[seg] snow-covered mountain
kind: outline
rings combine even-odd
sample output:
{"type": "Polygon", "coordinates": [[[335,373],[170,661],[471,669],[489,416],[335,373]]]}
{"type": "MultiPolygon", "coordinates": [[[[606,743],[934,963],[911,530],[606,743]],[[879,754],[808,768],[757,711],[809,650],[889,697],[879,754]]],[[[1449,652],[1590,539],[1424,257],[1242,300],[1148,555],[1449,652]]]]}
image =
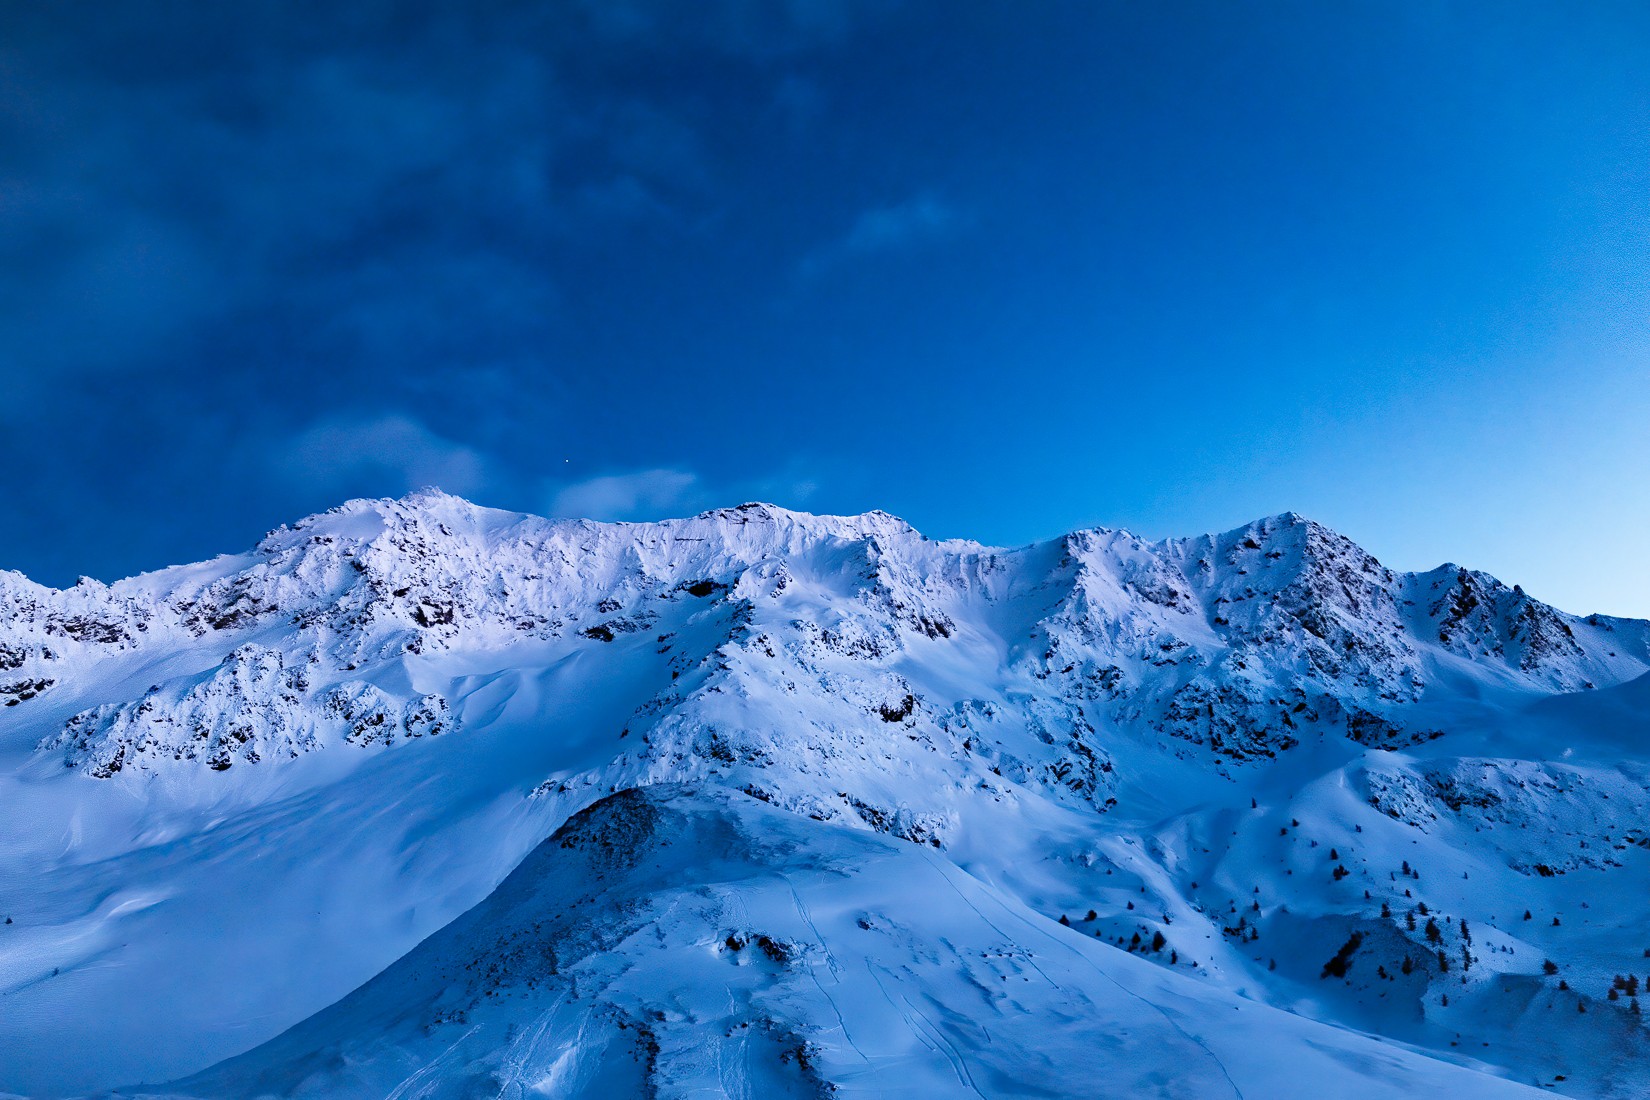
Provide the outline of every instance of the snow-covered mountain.
{"type": "Polygon", "coordinates": [[[1650,622],[1563,613],[1468,569],[1396,574],[1338,534],[1291,513],[1216,536],[1153,542],[1102,529],[1012,550],[929,540],[886,513],[824,518],[756,504],[653,525],[538,520],[426,492],[397,501],[358,501],[269,534],[252,553],[61,592],[0,573],[0,913],[0,1091],[45,1097],[120,1087],[123,1095],[817,1094],[1274,1095],[1557,1092],[1628,1097],[1650,1092],[1650,1046],[1636,1005],[1650,953],[1650,622]]]}

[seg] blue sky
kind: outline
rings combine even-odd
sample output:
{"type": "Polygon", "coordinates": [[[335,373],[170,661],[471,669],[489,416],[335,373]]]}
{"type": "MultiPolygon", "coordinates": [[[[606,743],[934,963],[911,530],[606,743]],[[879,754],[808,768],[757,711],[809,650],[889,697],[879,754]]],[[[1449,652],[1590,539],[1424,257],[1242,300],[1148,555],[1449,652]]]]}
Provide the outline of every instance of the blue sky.
{"type": "Polygon", "coordinates": [[[346,499],[437,484],[482,503],[540,512],[648,519],[756,498],[814,511],[889,510],[931,534],[1014,544],[1093,524],[1186,535],[1293,508],[1338,528],[1399,569],[1456,561],[1488,570],[1570,610],[1650,614],[1650,7],[1619,4],[926,4],[841,0],[335,5],[15,2],[0,8],[0,455],[9,476],[0,519],[0,563],[51,583],[117,575],[246,547],[265,529],[346,499]]]}

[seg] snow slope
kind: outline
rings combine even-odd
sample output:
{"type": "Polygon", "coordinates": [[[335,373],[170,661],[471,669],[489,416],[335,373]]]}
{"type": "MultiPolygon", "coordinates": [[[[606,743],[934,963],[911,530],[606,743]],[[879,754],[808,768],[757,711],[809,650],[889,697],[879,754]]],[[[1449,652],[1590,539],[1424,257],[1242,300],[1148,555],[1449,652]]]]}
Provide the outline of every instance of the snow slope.
{"type": "Polygon", "coordinates": [[[576,816],[530,855],[490,897],[343,1001],[261,1048],[168,1090],[122,1096],[299,1096],[646,1095],[814,1096],[860,1091],[883,1096],[1377,1096],[1445,1090],[1462,1096],[1515,1096],[1530,1090],[1218,992],[1050,922],[969,877],[931,849],[779,812],[737,792],[657,785],[611,795],[576,816]]]}
{"type": "MultiPolygon", "coordinates": [[[[734,996],[712,943],[731,904],[783,909],[773,877],[808,876],[814,909],[855,905],[913,929],[893,955],[835,924],[805,936],[791,924],[749,930],[853,960],[850,1003],[889,1035],[888,1080],[932,1089],[933,1058],[893,1048],[942,1032],[987,1096],[1034,1070],[1027,1036],[1070,1027],[1098,1042],[1143,1011],[1107,981],[1058,975],[1009,1024],[941,982],[985,933],[952,897],[971,891],[1004,916],[1004,951],[1069,950],[1165,1012],[1191,1014],[1220,1065],[1276,1095],[1232,1011],[1349,1088],[1430,1081],[1454,1060],[1475,1089],[1505,1079],[1587,1096],[1639,1096],[1650,1087],[1650,1059],[1634,993],[1649,969],[1650,623],[1561,613],[1478,572],[1394,573],[1336,533],[1289,514],[1216,536],[1158,542],[1097,530],[1014,550],[929,540],[887,514],[821,518],[756,504],[653,525],[558,522],[483,509],[430,491],[398,501],[358,501],[269,534],[251,554],[58,592],[0,573],[0,917],[0,1088],[44,1097],[187,1076],[312,1020],[212,1077],[254,1066],[292,1084],[331,1043],[361,1069],[360,1095],[389,1095],[398,1068],[435,1050],[369,1011],[376,998],[404,999],[414,958],[498,962],[476,920],[515,921],[544,837],[615,791],[688,783],[696,794],[633,795],[702,829],[789,837],[787,850],[741,842],[702,856],[744,885],[696,902],[691,865],[648,854],[625,880],[636,930],[580,963],[603,991],[588,1009],[552,1005],[567,976],[485,1008],[488,1024],[457,1044],[451,1063],[494,1074],[512,1057],[572,1091],[637,1067],[600,1013],[643,1011],[611,970],[621,964],[679,991],[685,1020],[712,1019],[704,996],[734,996]],[[892,1023],[864,981],[881,966],[900,974],[901,996],[942,1000],[941,1024],[892,1023]],[[894,888],[906,879],[933,882],[922,903],[894,888]]],[[[883,1088],[875,1071],[848,1066],[812,961],[741,985],[764,1037],[735,1045],[746,1079],[883,1088]],[[799,1077],[793,1041],[819,1050],[799,1077]]],[[[611,917],[595,902],[561,918],[574,940],[611,917]]],[[[1187,1092],[1207,1096],[1191,1058],[1172,1058],[1187,1092]]],[[[658,1082],[701,1080],[673,1061],[658,1082]]]]}

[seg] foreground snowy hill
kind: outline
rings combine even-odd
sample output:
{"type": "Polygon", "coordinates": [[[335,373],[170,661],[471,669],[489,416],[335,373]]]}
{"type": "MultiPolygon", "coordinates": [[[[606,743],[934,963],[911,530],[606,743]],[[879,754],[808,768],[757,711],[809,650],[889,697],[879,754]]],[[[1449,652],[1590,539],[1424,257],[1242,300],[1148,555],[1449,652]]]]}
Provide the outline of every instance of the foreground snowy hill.
{"type": "Polygon", "coordinates": [[[1427,1094],[1510,1096],[1532,1091],[1220,993],[1050,922],[983,885],[928,849],[775,811],[742,794],[653,786],[612,795],[576,816],[534,852],[491,896],[350,997],[264,1047],[155,1096],[280,1096],[497,1095],[811,1097],[858,1090],[882,1096],[1238,1096],[1427,1094]]]}
{"type": "Polygon", "coordinates": [[[1650,1089],[1650,1052],[1636,1000],[1650,957],[1650,623],[1561,613],[1479,572],[1392,573],[1345,538],[1291,514],[1220,535],[1155,543],[1100,530],[1014,550],[928,540],[892,516],[818,517],[757,504],[654,525],[545,521],[429,494],[351,504],[270,534],[251,554],[58,592],[0,573],[0,912],[0,1090],[44,1097],[182,1077],[258,1046],[258,1050],[171,1091],[232,1095],[254,1070],[279,1089],[442,1095],[409,1068],[451,1047],[452,1076],[491,1074],[568,1093],[651,1072],[661,1088],[1011,1091],[1004,1079],[1084,1095],[1066,1066],[1030,1054],[1069,1029],[1084,1066],[1168,1073],[1167,1091],[1210,1096],[1213,1067],[1262,1094],[1291,1095],[1256,1049],[1313,1069],[1294,1094],[1431,1087],[1496,1091],[1518,1081],[1581,1096],[1638,1096],[1650,1089]],[[605,870],[539,842],[584,810],[567,839],[625,812],[674,822],[605,870]],[[749,1025],[699,1053],[674,1048],[709,1022],[749,1025]],[[990,982],[1031,978],[1010,1008],[990,982]],[[853,922],[880,918],[900,934],[881,940],[853,922]],[[1166,1053],[1155,1063],[1126,1055],[1133,1041],[1166,1053]],[[855,1056],[862,1033],[887,1045],[855,1056]],[[644,1031],[661,1049],[635,1060],[644,1031]]]}

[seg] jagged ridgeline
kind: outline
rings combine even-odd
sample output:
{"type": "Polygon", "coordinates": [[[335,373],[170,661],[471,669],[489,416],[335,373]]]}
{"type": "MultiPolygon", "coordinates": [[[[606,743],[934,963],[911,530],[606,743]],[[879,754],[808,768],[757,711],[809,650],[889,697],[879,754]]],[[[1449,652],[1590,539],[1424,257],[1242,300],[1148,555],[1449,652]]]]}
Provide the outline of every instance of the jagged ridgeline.
{"type": "MultiPolygon", "coordinates": [[[[1154,541],[1103,529],[1013,549],[928,539],[892,515],[814,516],[758,504],[648,525],[545,520],[428,493],[355,503],[271,532],[250,554],[57,591],[0,573],[0,748],[9,813],[0,826],[0,1050],[0,1089],[46,1094],[182,1077],[269,1040],[362,987],[356,1006],[429,995],[427,1028],[458,1026],[408,951],[476,905],[508,913],[511,943],[445,932],[439,966],[465,970],[466,1006],[513,1004],[461,1047],[471,1085],[492,1073],[565,1094],[711,1080],[684,1067],[699,1034],[771,1095],[847,1088],[1010,1089],[1017,1066],[1047,1092],[1085,1096],[1077,1071],[1038,1063],[1031,1035],[1070,1019],[1117,1074],[1143,1041],[1183,1052],[1184,1034],[1146,1030],[1104,1054],[1121,998],[1212,1020],[1255,1010],[1294,1052],[1343,1044],[1341,1089],[1377,1095],[1445,1073],[1455,1094],[1535,1083],[1603,1097],[1650,1087],[1633,970],[1649,971],[1650,623],[1564,613],[1469,569],[1398,574],[1337,533],[1290,513],[1214,536],[1154,541]],[[603,811],[682,820],[706,867],[650,856],[623,873],[572,869],[545,911],[489,897],[517,866],[575,866],[539,843],[602,800],[656,788],[672,792],[603,811]],[[974,992],[933,994],[901,968],[957,953],[974,992]],[[858,860],[890,863],[942,894],[916,900],[859,871],[858,860]],[[684,991],[726,977],[710,964],[741,967],[742,994],[721,1008],[684,991]],[[886,1081],[855,1035],[853,1010],[886,1030],[886,1081]],[[714,865],[740,883],[710,904],[683,884],[714,865]],[[597,944],[677,998],[649,995],[585,949],[597,944]],[[796,875],[820,875],[818,893],[773,891],[796,875]],[[986,1035],[1018,1036],[1012,1057],[986,1054],[986,1035]],[[832,917],[781,921],[775,899],[832,917]],[[95,1052],[69,1066],[52,1053],[66,1042],[95,1052]]],[[[439,1051],[411,1032],[339,1006],[327,1028],[235,1062],[298,1089],[309,1057],[373,1062],[342,1094],[383,1095],[439,1051]]],[[[1291,1085],[1212,1039],[1221,1078],[1284,1096],[1291,1085]]],[[[1167,1056],[1128,1080],[1177,1079],[1167,1056]]]]}
{"type": "MultiPolygon", "coordinates": [[[[655,525],[549,521],[482,509],[430,492],[399,501],[355,502],[272,533],[252,553],[105,585],[89,580],[59,592],[4,574],[0,697],[8,707],[72,693],[73,672],[214,644],[221,661],[76,713],[43,745],[94,776],[192,762],[218,770],[291,758],[331,742],[385,746],[452,728],[441,693],[387,692],[372,677],[419,656],[496,651],[526,642],[583,642],[655,649],[672,682],[637,711],[632,734],[679,726],[680,708],[746,674],[781,675],[856,703],[855,709],[1014,770],[1016,781],[1052,781],[1086,797],[1111,797],[1097,727],[1129,727],[1232,763],[1277,756],[1309,734],[1331,733],[1389,749],[1442,735],[1415,722],[1414,707],[1460,658],[1507,685],[1569,692],[1633,678],[1650,664],[1643,622],[1562,613],[1486,575],[1448,566],[1423,574],[1395,574],[1345,538],[1293,513],[1220,535],[1149,543],[1120,531],[1086,531],[1013,551],[925,538],[893,516],[818,517],[758,504],[655,525]],[[998,698],[913,693],[902,664],[977,659],[984,644],[1025,696],[1009,715],[998,698]],[[1004,743],[993,729],[1031,730],[1030,744],[1004,743]]],[[[657,752],[683,747],[729,764],[762,754],[737,731],[666,730],[657,752]]]]}

